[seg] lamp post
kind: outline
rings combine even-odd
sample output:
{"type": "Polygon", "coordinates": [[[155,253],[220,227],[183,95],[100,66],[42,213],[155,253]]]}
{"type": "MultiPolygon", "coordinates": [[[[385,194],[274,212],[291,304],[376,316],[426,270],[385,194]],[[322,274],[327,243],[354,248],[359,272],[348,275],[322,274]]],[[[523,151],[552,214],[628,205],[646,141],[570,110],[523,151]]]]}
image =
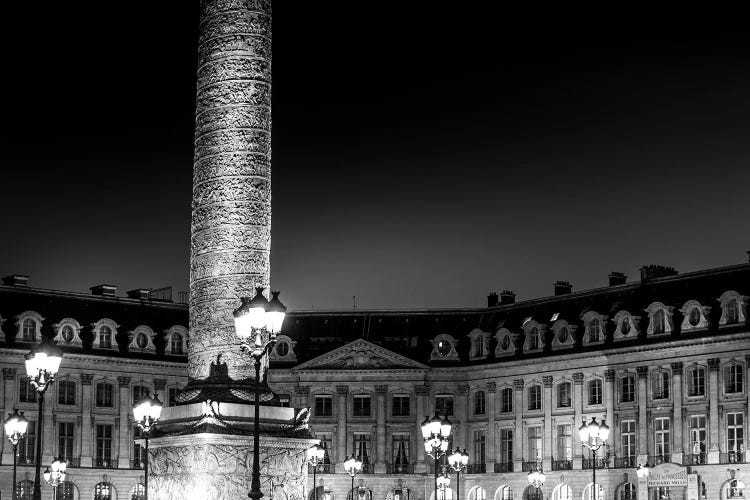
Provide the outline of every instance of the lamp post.
{"type": "Polygon", "coordinates": [[[437,479],[437,485],[442,493],[442,500],[446,500],[446,490],[450,483],[450,479],[446,471],[444,470],[437,479]]]}
{"type": "Polygon", "coordinates": [[[53,383],[62,361],[62,351],[53,343],[42,339],[42,342],[25,356],[25,365],[30,384],[36,389],[38,397],[38,407],[37,434],[35,464],[35,476],[32,500],[41,500],[41,486],[40,482],[43,429],[44,394],[49,385],[53,383]]]}
{"type": "Polygon", "coordinates": [[[596,500],[598,496],[595,471],[596,471],[597,452],[601,447],[605,445],[608,438],[610,429],[606,424],[603,418],[601,424],[596,420],[596,417],[592,417],[592,421],[587,424],[584,419],[583,423],[578,429],[579,435],[582,445],[588,448],[591,452],[593,456],[592,468],[593,482],[593,500],[596,500]]]}
{"type": "Polygon", "coordinates": [[[19,413],[17,409],[14,409],[14,412],[9,414],[7,418],[4,422],[5,433],[13,448],[13,471],[12,496],[13,500],[16,500],[16,480],[17,458],[17,446],[20,440],[24,438],[26,434],[28,425],[28,420],[24,417],[23,412],[19,413]]]}
{"type": "Polygon", "coordinates": [[[346,471],[351,477],[351,500],[355,500],[354,497],[354,479],[357,474],[361,472],[363,464],[359,458],[353,455],[347,459],[344,463],[344,467],[346,471]]]}
{"type": "Polygon", "coordinates": [[[539,490],[544,483],[546,478],[539,456],[537,456],[537,462],[536,469],[528,473],[527,479],[529,484],[535,487],[536,491],[536,500],[541,500],[539,497],[539,490]]]}
{"type": "Polygon", "coordinates": [[[455,500],[460,500],[460,473],[465,470],[468,462],[469,456],[465,449],[461,452],[458,446],[455,451],[448,457],[448,462],[452,469],[456,472],[457,476],[456,490],[457,494],[457,499],[455,500]]]}
{"type": "Polygon", "coordinates": [[[53,500],[57,500],[57,488],[61,482],[65,482],[67,464],[66,460],[61,457],[52,462],[50,471],[49,467],[44,471],[44,480],[53,487],[53,500]]]}
{"type": "Polygon", "coordinates": [[[286,309],[278,297],[280,292],[272,291],[272,298],[269,302],[263,294],[264,287],[256,287],[256,294],[252,299],[245,297],[241,298],[241,305],[233,313],[237,335],[240,340],[242,352],[249,352],[254,359],[255,377],[255,394],[253,467],[252,471],[251,490],[248,496],[256,500],[263,497],[260,485],[259,428],[260,386],[260,370],[261,362],[275,345],[277,335],[281,329],[286,309]]]}
{"type": "Polygon", "coordinates": [[[156,393],[153,398],[147,393],[143,398],[135,403],[132,410],[133,412],[134,420],[141,430],[145,439],[144,486],[144,492],[145,496],[144,500],[148,500],[148,460],[149,438],[153,428],[159,420],[163,406],[163,404],[159,399],[156,393]]]}
{"type": "Polygon", "coordinates": [[[438,460],[448,451],[449,441],[449,437],[452,425],[447,417],[441,419],[436,413],[432,419],[426,416],[421,425],[421,429],[424,441],[425,452],[434,459],[435,467],[435,476],[434,480],[435,492],[435,500],[437,500],[438,480],[438,460]]]}
{"type": "Polygon", "coordinates": [[[313,486],[314,500],[318,500],[317,497],[317,485],[316,478],[317,468],[319,464],[323,462],[325,454],[325,448],[317,444],[307,450],[307,456],[308,460],[312,466],[313,470],[313,486]]]}

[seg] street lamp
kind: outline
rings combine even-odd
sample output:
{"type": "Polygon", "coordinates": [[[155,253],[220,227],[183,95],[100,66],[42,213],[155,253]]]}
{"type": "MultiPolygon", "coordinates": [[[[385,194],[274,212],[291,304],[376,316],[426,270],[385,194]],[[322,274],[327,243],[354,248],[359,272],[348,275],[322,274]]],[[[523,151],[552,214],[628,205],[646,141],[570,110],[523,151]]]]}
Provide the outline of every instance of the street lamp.
{"type": "Polygon", "coordinates": [[[344,463],[344,467],[346,471],[351,477],[351,499],[349,500],[354,500],[354,479],[357,474],[361,472],[363,463],[359,458],[353,455],[347,459],[344,463]]]}
{"type": "Polygon", "coordinates": [[[593,491],[594,489],[593,499],[596,500],[598,495],[595,472],[596,468],[597,452],[606,442],[609,436],[610,429],[606,424],[603,418],[601,424],[596,420],[596,417],[592,417],[592,421],[587,424],[584,419],[582,424],[578,429],[579,435],[582,445],[586,447],[592,452],[593,456],[592,470],[593,478],[593,491]]]}
{"type": "Polygon", "coordinates": [[[461,450],[457,447],[455,451],[450,455],[448,457],[448,462],[452,469],[456,472],[457,476],[456,490],[457,494],[457,499],[455,500],[460,500],[460,473],[466,469],[469,458],[469,456],[465,449],[461,453],[461,450]]]}
{"type": "Polygon", "coordinates": [[[4,422],[5,433],[13,448],[13,475],[12,496],[13,500],[16,500],[16,479],[17,457],[17,446],[20,440],[24,438],[26,434],[28,425],[28,420],[23,416],[23,411],[19,413],[15,408],[13,413],[9,413],[8,417],[4,422]]]}
{"type": "Polygon", "coordinates": [[[25,356],[26,371],[31,385],[36,389],[38,396],[38,411],[35,465],[35,476],[32,500],[41,500],[41,458],[43,433],[42,435],[43,426],[44,394],[49,385],[53,383],[62,361],[62,351],[53,342],[42,340],[43,341],[25,356]]]}
{"type": "Polygon", "coordinates": [[[323,462],[325,454],[325,448],[324,448],[318,444],[316,444],[307,450],[307,456],[308,460],[312,466],[313,472],[313,486],[314,500],[318,500],[317,495],[317,483],[316,478],[317,468],[319,464],[323,462]]]}
{"type": "Polygon", "coordinates": [[[451,431],[452,425],[447,417],[441,419],[436,413],[432,419],[426,416],[421,425],[421,429],[424,441],[425,452],[434,459],[435,465],[435,478],[434,482],[435,490],[435,500],[437,500],[438,480],[438,460],[448,451],[449,443],[449,436],[451,431]]]}
{"type": "Polygon", "coordinates": [[[251,490],[248,496],[253,499],[259,499],[263,497],[260,485],[259,429],[260,385],[260,368],[262,359],[268,354],[275,344],[277,335],[280,331],[286,312],[286,308],[278,298],[280,292],[272,291],[272,298],[269,302],[263,294],[264,287],[256,287],[256,294],[252,299],[245,297],[241,298],[241,305],[233,313],[236,333],[240,341],[242,351],[250,353],[254,360],[255,376],[255,395],[253,468],[252,473],[251,490]]]}
{"type": "Polygon", "coordinates": [[[536,491],[536,500],[541,500],[539,497],[539,490],[543,485],[545,481],[546,477],[542,467],[541,462],[537,456],[537,464],[535,470],[529,471],[527,479],[529,484],[535,487],[536,491]]]}
{"type": "Polygon", "coordinates": [[[637,477],[640,478],[647,478],[649,475],[650,471],[648,465],[642,466],[639,463],[636,470],[637,477]]]}
{"type": "Polygon", "coordinates": [[[53,500],[57,500],[57,488],[61,482],[65,482],[67,464],[66,460],[61,457],[54,461],[51,465],[52,470],[48,467],[44,473],[44,480],[53,487],[53,500]]]}
{"type": "Polygon", "coordinates": [[[450,479],[446,471],[444,470],[437,479],[437,485],[442,493],[442,500],[446,500],[446,490],[450,483],[450,479]]]}
{"type": "Polygon", "coordinates": [[[156,393],[152,399],[148,393],[142,398],[136,402],[132,409],[135,422],[141,430],[145,439],[144,484],[144,500],[148,500],[148,459],[149,439],[152,429],[159,420],[163,406],[163,404],[159,399],[156,393]]]}

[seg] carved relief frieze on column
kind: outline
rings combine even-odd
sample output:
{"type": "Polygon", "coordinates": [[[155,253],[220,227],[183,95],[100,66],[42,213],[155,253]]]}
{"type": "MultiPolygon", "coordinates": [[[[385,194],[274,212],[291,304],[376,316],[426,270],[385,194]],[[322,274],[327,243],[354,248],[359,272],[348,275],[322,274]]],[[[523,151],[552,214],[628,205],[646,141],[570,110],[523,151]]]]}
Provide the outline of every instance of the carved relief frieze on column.
{"type": "Polygon", "coordinates": [[[524,386],[524,380],[522,379],[514,379],[513,382],[514,389],[518,391],[519,390],[523,390],[524,386]]]}
{"type": "Polygon", "coordinates": [[[488,392],[495,392],[497,386],[495,381],[490,381],[486,383],[486,388],[488,392]]]}
{"type": "Polygon", "coordinates": [[[605,373],[605,381],[608,382],[613,382],[615,379],[615,371],[613,370],[606,370],[605,373]]]}

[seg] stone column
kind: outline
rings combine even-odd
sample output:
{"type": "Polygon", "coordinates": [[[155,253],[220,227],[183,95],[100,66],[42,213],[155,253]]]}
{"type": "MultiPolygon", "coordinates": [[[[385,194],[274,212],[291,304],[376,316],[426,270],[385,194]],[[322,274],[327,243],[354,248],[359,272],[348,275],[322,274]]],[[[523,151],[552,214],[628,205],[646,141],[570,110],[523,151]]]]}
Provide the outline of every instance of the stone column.
{"type": "Polygon", "coordinates": [[[132,450],[131,443],[133,438],[131,436],[132,421],[131,416],[132,407],[130,395],[130,387],[131,377],[126,377],[120,376],[118,380],[119,406],[119,417],[117,420],[118,425],[114,426],[118,436],[117,443],[119,453],[113,455],[118,458],[118,468],[129,468],[130,457],[132,450]]]}
{"type": "Polygon", "coordinates": [[[312,406],[309,400],[310,386],[296,386],[294,390],[295,392],[295,397],[294,408],[303,408],[312,406]]]}
{"type": "Polygon", "coordinates": [[[386,473],[386,467],[386,397],[388,390],[388,385],[376,385],[375,389],[377,401],[376,416],[376,454],[375,473],[386,473]]]}
{"type": "MultiPolygon", "coordinates": [[[[256,286],[268,287],[271,224],[271,1],[204,1],[201,5],[197,82],[191,226],[188,374],[190,379],[206,379],[210,366],[221,354],[221,361],[227,363],[229,377],[235,380],[255,378],[252,357],[240,354],[231,312],[240,304],[239,297],[253,297],[256,286]]],[[[260,378],[265,381],[265,365],[260,378]]]]}
{"type": "Polygon", "coordinates": [[[720,361],[718,358],[712,358],[708,360],[709,376],[709,439],[707,459],[707,463],[712,464],[719,464],[720,452],[719,427],[720,425],[718,402],[719,398],[719,380],[718,373],[720,361]]]}
{"type": "Polygon", "coordinates": [[[51,464],[55,457],[54,444],[56,440],[55,431],[56,416],[54,411],[56,402],[55,384],[51,384],[45,394],[45,411],[43,417],[42,452],[42,464],[51,464]]]}
{"type": "Polygon", "coordinates": [[[80,431],[81,453],[80,457],[81,463],[81,467],[92,467],[92,444],[94,440],[92,425],[92,421],[91,410],[93,405],[92,400],[92,385],[93,375],[84,373],[80,376],[81,386],[82,408],[80,431]]]}
{"type": "MultiPolygon", "coordinates": [[[[3,408],[2,419],[4,420],[8,417],[8,413],[13,413],[16,393],[16,378],[17,368],[3,368],[3,408]]],[[[3,443],[0,447],[2,451],[2,463],[7,464],[13,464],[13,448],[5,437],[2,437],[3,443]]]]}
{"type": "Polygon", "coordinates": [[[496,382],[492,381],[489,381],[486,386],[487,393],[486,408],[488,423],[488,429],[486,439],[486,453],[485,458],[486,466],[486,470],[489,474],[494,472],[494,465],[496,461],[496,428],[495,424],[496,406],[496,382]]]}
{"type": "Polygon", "coordinates": [[[573,469],[577,470],[582,468],[583,452],[583,448],[577,430],[584,419],[583,410],[583,383],[584,375],[580,371],[573,374],[573,402],[574,414],[572,434],[573,436],[573,469]]]}
{"type": "Polygon", "coordinates": [[[342,465],[348,455],[347,448],[347,437],[348,432],[347,425],[347,408],[348,386],[341,385],[336,386],[337,398],[337,454],[336,461],[342,465]]]}
{"type": "Polygon", "coordinates": [[[415,473],[422,474],[427,473],[429,469],[428,465],[426,461],[427,457],[424,449],[421,428],[421,424],[425,416],[428,416],[428,403],[427,399],[430,393],[430,385],[417,385],[413,388],[416,395],[416,433],[417,439],[416,452],[415,473]]]}
{"type": "Polygon", "coordinates": [[[523,428],[523,403],[524,379],[514,379],[514,402],[515,424],[514,434],[513,465],[513,470],[519,473],[522,469],[522,462],[524,461],[523,446],[524,429],[523,428]]]}
{"type": "Polygon", "coordinates": [[[672,384],[673,406],[672,424],[673,434],[672,438],[673,448],[671,456],[671,461],[678,464],[683,464],[683,430],[685,423],[682,418],[683,386],[683,362],[671,362],[672,376],[672,384]]]}
{"type": "Polygon", "coordinates": [[[637,463],[646,464],[648,460],[648,431],[647,408],[647,397],[648,366],[637,366],[638,390],[638,413],[637,417],[638,436],[637,463]]]}
{"type": "Polygon", "coordinates": [[[470,388],[468,384],[461,384],[457,386],[457,397],[455,412],[457,425],[452,430],[454,450],[458,446],[468,449],[471,438],[469,435],[469,428],[468,424],[469,416],[469,394],[470,388]]]}
{"type": "MultiPolygon", "coordinates": [[[[613,466],[614,457],[617,449],[615,445],[615,438],[618,433],[616,427],[614,420],[615,390],[615,370],[605,370],[605,393],[604,395],[606,407],[606,420],[607,424],[610,428],[610,435],[608,441],[611,451],[608,466],[613,466]]],[[[572,430],[573,433],[577,433],[577,429],[575,426],[572,430]]],[[[604,457],[604,450],[601,451],[600,456],[604,457]]]]}
{"type": "Polygon", "coordinates": [[[542,459],[543,463],[543,470],[551,471],[552,454],[553,446],[552,411],[553,405],[552,396],[553,376],[543,376],[543,398],[544,422],[543,455],[542,459]]]}

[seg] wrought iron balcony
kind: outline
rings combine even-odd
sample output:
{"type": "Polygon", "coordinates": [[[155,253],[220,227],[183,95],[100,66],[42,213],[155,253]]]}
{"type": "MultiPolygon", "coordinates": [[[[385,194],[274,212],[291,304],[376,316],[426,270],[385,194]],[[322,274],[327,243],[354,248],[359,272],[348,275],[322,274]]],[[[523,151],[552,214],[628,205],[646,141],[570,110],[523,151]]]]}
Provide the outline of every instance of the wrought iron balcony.
{"type": "Polygon", "coordinates": [[[603,458],[599,458],[595,459],[582,459],[582,469],[593,469],[594,467],[597,469],[602,469],[608,466],[607,460],[603,458]]]}
{"type": "Polygon", "coordinates": [[[744,452],[729,452],[727,453],[720,453],[719,457],[721,465],[722,464],[745,463],[747,457],[744,452]]]}
{"type": "MultiPolygon", "coordinates": [[[[335,473],[335,468],[334,464],[328,463],[318,464],[317,469],[317,473],[335,473]]],[[[313,473],[313,468],[312,464],[308,463],[308,473],[311,474],[313,473]]]]}
{"type": "Polygon", "coordinates": [[[614,468],[633,468],[637,467],[636,456],[628,456],[626,457],[616,457],[614,460],[614,468]]]}
{"type": "Polygon", "coordinates": [[[481,463],[477,464],[467,464],[466,469],[466,473],[468,474],[472,474],[485,473],[486,471],[486,464],[484,463],[481,463]]]}
{"type": "Polygon", "coordinates": [[[133,469],[144,469],[145,465],[145,462],[141,460],[130,460],[130,468],[133,469]]]}
{"type": "Polygon", "coordinates": [[[375,472],[375,468],[374,464],[372,464],[366,463],[368,464],[363,464],[362,467],[361,473],[366,474],[374,474],[375,472]]]}
{"type": "Polygon", "coordinates": [[[66,462],[67,462],[67,466],[70,467],[76,468],[80,467],[80,458],[64,457],[63,457],[66,462]]]}
{"type": "Polygon", "coordinates": [[[503,473],[512,472],[513,470],[513,462],[502,462],[500,463],[495,463],[494,466],[494,472],[497,473],[503,473]]]}
{"type": "Polygon", "coordinates": [[[572,470],[572,460],[553,460],[551,464],[551,467],[553,471],[565,470],[572,470]]]}
{"type": "Polygon", "coordinates": [[[661,455],[655,455],[651,456],[651,454],[648,458],[648,463],[651,465],[657,465],[671,461],[671,455],[667,454],[663,454],[661,455]]]}
{"type": "Polygon", "coordinates": [[[389,474],[414,474],[414,464],[392,464],[388,463],[386,467],[386,472],[389,474]]]}
{"type": "Polygon", "coordinates": [[[699,454],[685,454],[683,457],[683,465],[698,465],[707,463],[706,455],[704,452],[699,454]]]}
{"type": "Polygon", "coordinates": [[[97,457],[95,460],[95,467],[100,468],[110,468],[112,469],[117,468],[117,464],[109,457],[97,457]]]}
{"type": "Polygon", "coordinates": [[[529,462],[525,461],[523,462],[522,463],[522,472],[529,472],[537,469],[537,461],[533,461],[529,462]]]}

